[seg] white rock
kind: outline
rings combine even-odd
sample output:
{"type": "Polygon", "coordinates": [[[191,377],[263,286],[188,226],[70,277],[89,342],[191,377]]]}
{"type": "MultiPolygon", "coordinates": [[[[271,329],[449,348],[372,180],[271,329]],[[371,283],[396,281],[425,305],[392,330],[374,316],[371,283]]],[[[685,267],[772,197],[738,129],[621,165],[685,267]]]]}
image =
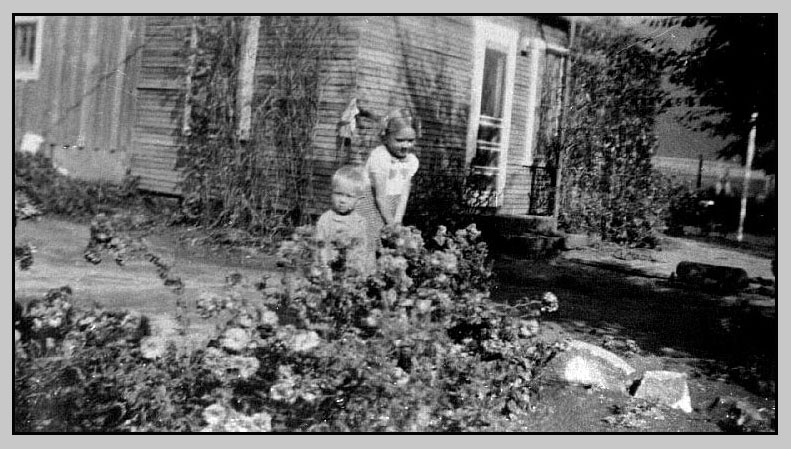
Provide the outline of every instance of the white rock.
{"type": "Polygon", "coordinates": [[[548,376],[562,382],[589,386],[626,393],[627,387],[631,382],[629,376],[636,371],[631,366],[618,356],[602,348],[580,341],[574,340],[569,343],[568,349],[554,358],[547,367],[548,376]]]}
{"type": "Polygon", "coordinates": [[[635,372],[634,368],[621,358],[615,354],[601,347],[578,340],[572,340],[569,344],[569,349],[575,349],[575,350],[588,352],[594,356],[603,359],[614,367],[624,372],[625,375],[630,375],[635,372]]]}
{"type": "Polygon", "coordinates": [[[635,397],[649,400],[653,400],[675,409],[679,409],[687,413],[692,412],[691,399],[689,389],[686,381],[687,377],[686,374],[670,371],[646,371],[634,395],[635,397]]]}

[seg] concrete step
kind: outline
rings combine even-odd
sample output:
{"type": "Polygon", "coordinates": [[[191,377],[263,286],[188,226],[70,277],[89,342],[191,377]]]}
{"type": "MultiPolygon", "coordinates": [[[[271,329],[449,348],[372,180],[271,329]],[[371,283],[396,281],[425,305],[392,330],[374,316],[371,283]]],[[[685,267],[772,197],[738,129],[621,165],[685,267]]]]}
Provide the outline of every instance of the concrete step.
{"type": "Polygon", "coordinates": [[[526,259],[534,259],[549,258],[557,256],[564,248],[564,237],[560,236],[549,236],[531,233],[524,233],[524,234],[512,236],[507,235],[500,238],[496,249],[510,255],[526,259]]]}

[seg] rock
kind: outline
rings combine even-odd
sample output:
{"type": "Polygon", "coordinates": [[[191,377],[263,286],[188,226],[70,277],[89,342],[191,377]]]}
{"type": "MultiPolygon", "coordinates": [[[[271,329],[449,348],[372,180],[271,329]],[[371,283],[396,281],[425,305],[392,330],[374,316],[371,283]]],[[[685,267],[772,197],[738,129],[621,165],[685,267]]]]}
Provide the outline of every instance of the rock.
{"type": "Polygon", "coordinates": [[[656,401],[675,409],[679,409],[687,413],[692,412],[691,400],[688,386],[686,380],[687,374],[670,371],[646,371],[636,388],[633,396],[637,398],[656,401]]]}
{"type": "Polygon", "coordinates": [[[588,236],[585,234],[566,234],[563,238],[563,250],[570,250],[582,248],[590,245],[588,236]]]}
{"type": "Polygon", "coordinates": [[[571,384],[589,386],[626,393],[627,387],[632,380],[628,377],[636,371],[626,362],[615,354],[600,347],[577,340],[571,340],[567,350],[557,355],[547,366],[547,372],[550,378],[571,384]]]}
{"type": "Polygon", "coordinates": [[[723,291],[734,291],[746,288],[749,284],[749,279],[745,270],[741,268],[706,264],[688,261],[682,261],[677,266],[675,274],[675,279],[682,282],[709,290],[723,291]]]}

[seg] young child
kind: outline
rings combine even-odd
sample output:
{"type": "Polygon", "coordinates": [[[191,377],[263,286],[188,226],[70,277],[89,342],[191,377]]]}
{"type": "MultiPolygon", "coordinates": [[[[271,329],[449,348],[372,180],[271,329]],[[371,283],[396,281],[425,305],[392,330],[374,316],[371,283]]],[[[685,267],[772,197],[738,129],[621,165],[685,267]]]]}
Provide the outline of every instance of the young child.
{"type": "Polygon", "coordinates": [[[375,263],[373,253],[367,240],[366,225],[365,219],[355,211],[356,206],[359,199],[367,188],[367,179],[362,169],[351,165],[346,165],[337,170],[332,177],[331,209],[322,214],[317,222],[315,238],[325,244],[320,255],[322,263],[331,267],[338,259],[337,248],[347,248],[346,259],[346,268],[350,268],[363,275],[368,273],[375,263]]]}
{"type": "Polygon", "coordinates": [[[384,120],[381,133],[382,145],[372,150],[365,165],[365,173],[369,180],[370,186],[360,205],[360,212],[366,219],[368,230],[368,239],[374,251],[379,248],[381,231],[384,226],[401,224],[409,201],[412,179],[418,169],[419,161],[413,151],[418,132],[419,126],[409,110],[400,109],[391,112],[384,120]]]}

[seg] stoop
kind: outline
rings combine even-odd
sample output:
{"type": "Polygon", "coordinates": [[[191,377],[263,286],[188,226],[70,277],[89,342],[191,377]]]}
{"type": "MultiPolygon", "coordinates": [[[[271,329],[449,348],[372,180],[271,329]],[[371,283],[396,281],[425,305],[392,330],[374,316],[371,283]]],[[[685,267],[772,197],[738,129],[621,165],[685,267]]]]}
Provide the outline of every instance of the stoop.
{"type": "Polygon", "coordinates": [[[556,256],[565,246],[565,240],[562,234],[556,231],[556,220],[550,216],[541,216],[493,215],[478,217],[477,223],[487,241],[495,252],[499,252],[526,259],[534,259],[556,256]]]}

